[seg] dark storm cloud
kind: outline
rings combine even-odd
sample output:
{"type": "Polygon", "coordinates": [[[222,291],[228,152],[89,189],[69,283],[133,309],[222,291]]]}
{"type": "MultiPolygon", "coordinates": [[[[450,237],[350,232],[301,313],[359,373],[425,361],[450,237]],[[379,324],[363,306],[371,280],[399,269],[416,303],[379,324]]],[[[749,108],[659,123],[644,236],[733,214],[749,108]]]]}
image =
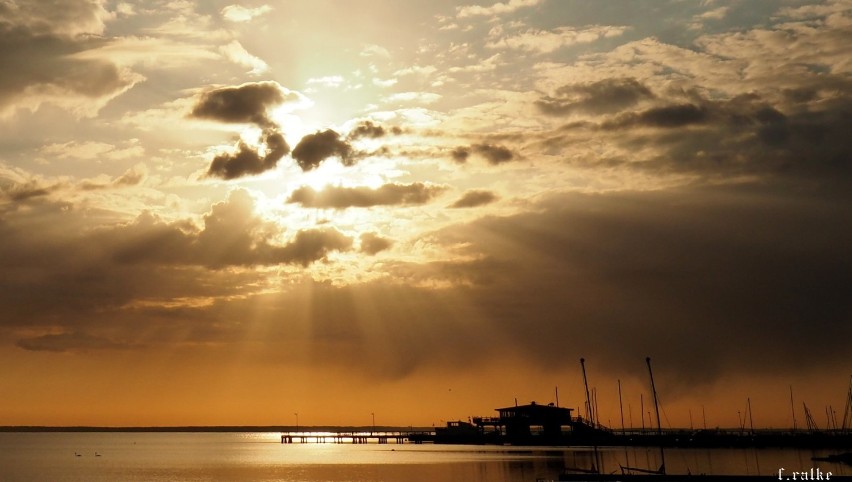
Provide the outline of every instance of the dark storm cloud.
{"type": "Polygon", "coordinates": [[[290,152],[290,148],[281,132],[279,126],[268,117],[268,108],[299,97],[294,93],[287,93],[276,81],[267,81],[243,84],[239,86],[214,89],[201,95],[190,114],[193,117],[228,123],[253,123],[262,129],[262,141],[266,150],[264,156],[240,139],[236,152],[219,154],[212,161],[208,169],[207,175],[228,180],[261,173],[274,168],[280,159],[290,152]]]}
{"type": "Polygon", "coordinates": [[[276,256],[290,263],[297,263],[305,267],[316,261],[323,260],[331,251],[348,251],[352,245],[352,239],[333,228],[326,229],[318,229],[302,230],[298,232],[293,240],[285,246],[279,249],[276,256]]]}
{"type": "Polygon", "coordinates": [[[36,177],[21,180],[19,176],[11,176],[7,173],[0,172],[0,206],[5,201],[16,203],[30,202],[38,199],[65,192],[82,191],[92,191],[135,186],[140,184],[147,178],[147,170],[144,165],[138,165],[131,168],[112,180],[99,178],[93,179],[84,179],[76,183],[64,179],[60,180],[49,180],[36,177]]]}
{"type": "Polygon", "coordinates": [[[74,58],[72,54],[97,47],[100,42],[93,40],[78,41],[48,35],[36,37],[30,32],[18,28],[14,29],[0,24],[0,65],[5,66],[3,75],[0,79],[0,106],[5,106],[28,87],[39,86],[46,88],[50,87],[82,96],[95,98],[119,91],[128,85],[129,81],[123,78],[115,65],[103,61],[74,58]]]}
{"type": "Polygon", "coordinates": [[[20,348],[31,351],[39,351],[62,352],[74,350],[75,351],[84,351],[127,348],[131,346],[123,343],[119,343],[103,338],[84,333],[76,332],[68,332],[70,333],[52,334],[20,339],[16,344],[20,348]]]}
{"type": "Polygon", "coordinates": [[[85,216],[69,203],[60,204],[44,198],[31,199],[26,210],[0,212],[0,307],[0,339],[27,350],[57,351],[80,351],[107,349],[134,349],[174,343],[191,343],[234,339],[236,313],[223,318],[223,307],[212,305],[214,299],[247,296],[257,290],[268,276],[262,266],[304,267],[323,260],[333,252],[351,250],[354,240],[333,228],[295,230],[284,240],[282,228],[255,215],[253,199],[243,191],[234,191],[227,201],[214,204],[204,218],[201,228],[189,220],[168,222],[150,214],[142,214],[132,222],[93,229],[85,216]],[[180,300],[198,300],[185,304],[180,300]]]}
{"type": "Polygon", "coordinates": [[[18,202],[25,201],[32,198],[46,196],[64,187],[64,183],[47,183],[36,180],[29,180],[25,182],[11,182],[5,185],[0,185],[0,200],[4,199],[9,201],[18,202]]]}
{"type": "Polygon", "coordinates": [[[508,216],[484,218],[465,226],[455,225],[423,237],[457,249],[460,260],[423,263],[384,263],[389,280],[344,287],[314,287],[315,302],[309,321],[316,344],[333,340],[338,349],[316,361],[351,366],[351,357],[379,339],[389,348],[363,357],[359,368],[379,377],[399,378],[425,367],[488,361],[517,354],[547,370],[576,365],[579,356],[592,357],[596,366],[610,373],[647,375],[642,371],[645,355],[654,358],[657,370],[670,381],[669,393],[714,383],[721,374],[795,376],[817,370],[848,369],[845,347],[852,330],[847,321],[852,305],[845,288],[852,280],[852,209],[848,192],[841,199],[817,190],[804,191],[785,185],[745,184],[703,189],[605,194],[562,194],[537,205],[535,211],[508,216]],[[354,300],[382,299],[366,310],[354,300]],[[805,350],[807,356],[785,356],[805,350]]]}
{"type": "Polygon", "coordinates": [[[288,199],[287,203],[298,203],[305,207],[342,209],[354,207],[368,207],[388,205],[414,205],[425,204],[444,191],[445,187],[416,182],[411,184],[386,184],[376,189],[365,187],[350,187],[328,186],[321,191],[317,191],[307,185],[294,190],[288,199]]]}
{"type": "Polygon", "coordinates": [[[510,161],[514,158],[513,152],[509,149],[503,146],[484,143],[482,144],[475,144],[471,146],[472,150],[486,159],[489,163],[494,165],[510,161]]]}
{"type": "Polygon", "coordinates": [[[106,45],[108,41],[97,35],[102,25],[97,17],[98,6],[90,2],[71,1],[59,8],[40,2],[25,2],[21,5],[0,4],[0,68],[4,72],[0,79],[0,112],[20,101],[31,107],[52,97],[78,98],[80,102],[109,98],[132,86],[139,78],[128,73],[122,73],[116,65],[107,61],[82,57],[77,54],[106,45]]]}
{"type": "Polygon", "coordinates": [[[673,129],[693,125],[704,124],[711,121],[711,113],[707,106],[701,106],[693,104],[677,104],[651,108],[638,112],[624,113],[602,123],[601,127],[606,130],[612,130],[639,127],[651,127],[673,129]]]}
{"type": "Polygon", "coordinates": [[[785,160],[789,164],[800,162],[802,171],[826,176],[841,175],[852,182],[852,144],[849,140],[847,128],[852,120],[852,98],[829,109],[818,111],[808,111],[788,116],[781,119],[772,118],[763,122],[758,131],[759,138],[765,144],[786,153],[785,160]]]}
{"type": "Polygon", "coordinates": [[[460,146],[453,149],[450,154],[454,161],[458,163],[465,163],[469,157],[471,153],[470,149],[467,147],[460,146]]]}
{"type": "Polygon", "coordinates": [[[575,156],[565,161],[585,167],[600,167],[643,170],[660,173],[682,172],[711,177],[716,180],[746,175],[755,176],[781,176],[793,182],[839,186],[852,184],[852,147],[845,132],[852,119],[852,83],[831,81],[831,94],[818,83],[812,87],[817,94],[809,100],[790,101],[789,96],[767,98],[755,93],[743,94],[729,99],[715,100],[705,98],[697,92],[686,92],[692,102],[682,103],[659,99],[668,104],[631,112],[622,112],[598,122],[569,122],[545,134],[528,136],[528,148],[549,155],[559,155],[586,145],[589,139],[599,139],[619,148],[610,158],[597,155],[575,156]]]}
{"type": "MultiPolygon", "coordinates": [[[[5,275],[0,278],[0,337],[14,336],[15,329],[22,328],[27,333],[25,345],[31,349],[51,347],[56,349],[75,340],[90,347],[92,343],[83,336],[98,326],[121,330],[124,322],[131,322],[121,314],[122,307],[137,297],[152,299],[169,298],[178,290],[182,296],[205,296],[214,293],[233,294],[234,287],[244,283],[246,279],[231,279],[228,284],[219,286],[198,284],[195,274],[189,276],[190,270],[138,270],[133,267],[116,265],[112,260],[111,243],[75,222],[79,214],[71,204],[42,201],[31,203],[26,213],[6,212],[0,220],[0,267],[5,275]],[[39,327],[51,327],[47,335],[58,335],[56,328],[62,328],[65,336],[39,339],[39,327]],[[37,219],[28,218],[36,213],[37,219]]],[[[221,274],[210,273],[210,280],[224,281],[221,274]]],[[[144,333],[138,332],[130,340],[139,339],[144,333]]]]}
{"type": "MultiPolygon", "coordinates": [[[[201,229],[190,222],[164,222],[151,215],[93,234],[52,224],[69,216],[58,208],[44,223],[16,226],[0,220],[0,336],[30,350],[85,350],[181,343],[228,342],[249,336],[252,324],[238,323],[249,311],[257,322],[269,322],[264,342],[291,340],[305,329],[318,354],[314,363],[336,364],[384,378],[401,378],[421,368],[483,363],[516,353],[545,369],[575,365],[580,356],[594,359],[595,366],[622,373],[651,355],[660,374],[686,387],[711,383],[726,370],[748,375],[848,368],[846,344],[852,333],[848,320],[852,305],[845,288],[852,283],[852,200],[848,191],[841,196],[795,185],[761,183],[675,191],[558,195],[541,202],[528,212],[454,225],[416,241],[455,250],[459,260],[421,263],[396,261],[379,268],[386,279],[343,287],[317,283],[296,292],[243,296],[251,287],[263,285],[269,274],[263,271],[208,268],[260,265],[285,260],[296,267],[323,258],[334,250],[351,249],[351,239],[333,230],[308,230],[278,244],[280,231],[252,215],[252,200],[240,192],[211,208],[201,229]],[[200,308],[133,307],[136,300],[179,300],[185,297],[214,295],[228,298],[200,308]],[[805,351],[807,356],[778,355],[805,351]],[[364,306],[359,300],[382,300],[364,306]]],[[[361,236],[360,251],[368,253],[377,249],[371,236],[361,236]]],[[[279,359],[295,360],[300,356],[272,349],[279,359]]]]}
{"type": "Polygon", "coordinates": [[[15,24],[32,31],[36,34],[54,34],[71,36],[81,33],[95,33],[103,27],[103,20],[107,13],[98,3],[88,0],[67,0],[62,2],[62,8],[57,8],[53,2],[47,1],[13,1],[0,3],[0,22],[15,24]]]}
{"type": "Polygon", "coordinates": [[[337,132],[329,129],[304,136],[294,149],[292,155],[304,172],[318,167],[321,162],[327,158],[334,156],[338,156],[344,165],[350,165],[355,162],[353,157],[354,152],[352,147],[347,141],[343,140],[337,132]]]}
{"type": "Polygon", "coordinates": [[[814,182],[834,184],[852,182],[852,166],[848,160],[852,157],[852,146],[846,133],[847,127],[852,119],[852,100],[841,98],[818,104],[818,108],[796,109],[785,113],[756,96],[748,95],[721,102],[705,102],[700,109],[686,109],[666,118],[668,123],[661,132],[636,135],[623,135],[619,140],[630,149],[645,146],[654,146],[661,154],[648,166],[665,169],[691,170],[722,175],[749,173],[777,175],[807,183],[814,182]]]}
{"type": "Polygon", "coordinates": [[[211,176],[229,180],[249,175],[258,174],[274,168],[279,160],[289,152],[289,147],[284,138],[280,133],[271,128],[264,131],[263,138],[267,151],[262,157],[259,152],[242,141],[239,141],[236,153],[225,153],[215,156],[210,165],[207,174],[211,176]]]}
{"type": "Polygon", "coordinates": [[[497,195],[490,191],[478,190],[472,190],[467,192],[460,198],[448,207],[455,208],[465,208],[476,207],[489,204],[497,200],[498,199],[497,195]]]}
{"type": "Polygon", "coordinates": [[[352,129],[348,135],[348,138],[353,140],[361,138],[380,138],[389,134],[398,135],[402,134],[402,128],[395,126],[388,129],[379,124],[376,124],[369,120],[361,122],[352,129]]]}
{"type": "Polygon", "coordinates": [[[127,171],[112,181],[112,185],[119,186],[133,186],[141,184],[147,177],[147,169],[144,165],[140,165],[127,170],[127,171]]]}
{"type": "Polygon", "coordinates": [[[546,96],[535,102],[535,106],[544,114],[556,116],[568,115],[576,113],[595,114],[595,115],[616,113],[633,106],[642,100],[654,98],[654,94],[645,86],[633,78],[619,78],[617,79],[606,79],[595,82],[567,85],[560,88],[555,92],[555,96],[546,96]]]}
{"type": "Polygon", "coordinates": [[[649,109],[640,113],[629,120],[635,120],[636,124],[655,127],[672,128],[704,123],[708,118],[708,112],[703,108],[699,106],[691,104],[682,104],[680,105],[666,106],[649,109]]]}
{"type": "Polygon", "coordinates": [[[147,178],[147,170],[144,165],[139,165],[131,168],[112,180],[92,179],[83,180],[79,184],[79,189],[86,191],[93,191],[134,186],[141,184],[147,178]]]}
{"type": "Polygon", "coordinates": [[[209,91],[202,94],[190,114],[193,117],[231,123],[253,123],[263,128],[275,126],[268,116],[267,109],[271,107],[292,99],[292,95],[286,96],[280,85],[272,80],[263,82],[249,83],[234,87],[225,87],[209,91]]]}
{"type": "Polygon", "coordinates": [[[149,263],[173,265],[198,265],[216,269],[231,266],[249,266],[287,264],[299,264],[304,266],[324,258],[329,252],[349,250],[353,240],[334,229],[318,229],[299,231],[289,243],[283,245],[273,242],[278,230],[274,224],[263,221],[254,214],[254,203],[250,196],[242,191],[234,191],[227,202],[217,203],[204,218],[204,228],[199,230],[188,222],[166,223],[148,214],[140,215],[133,223],[99,234],[110,246],[108,250],[114,254],[114,260],[120,263],[149,263]]]}
{"type": "MultiPolygon", "coordinates": [[[[456,226],[440,235],[448,246],[472,242],[468,256],[506,263],[490,276],[488,285],[475,285],[465,293],[488,319],[532,359],[545,365],[575,363],[580,354],[591,353],[605,365],[625,365],[650,355],[666,361],[669,372],[677,371],[694,378],[680,381],[690,384],[709,383],[724,369],[779,373],[834,366],[845,360],[845,347],[852,332],[848,319],[852,306],[845,287],[852,283],[852,203],[847,195],[790,191],[788,186],[743,185],[703,190],[605,195],[561,195],[542,204],[542,212],[483,219],[464,228],[456,226]],[[778,355],[818,345],[803,358],[778,355]]],[[[477,266],[465,268],[473,275],[477,266]]]]}
{"type": "Polygon", "coordinates": [[[371,233],[363,233],[360,237],[360,251],[370,255],[374,255],[390,248],[394,245],[392,241],[382,237],[375,233],[369,232],[371,233]]]}
{"type": "Polygon", "coordinates": [[[514,159],[515,155],[510,149],[505,146],[487,143],[479,143],[468,146],[460,146],[453,149],[450,153],[453,160],[458,163],[465,163],[469,158],[471,154],[477,154],[491,164],[495,165],[510,161],[514,159]]]}

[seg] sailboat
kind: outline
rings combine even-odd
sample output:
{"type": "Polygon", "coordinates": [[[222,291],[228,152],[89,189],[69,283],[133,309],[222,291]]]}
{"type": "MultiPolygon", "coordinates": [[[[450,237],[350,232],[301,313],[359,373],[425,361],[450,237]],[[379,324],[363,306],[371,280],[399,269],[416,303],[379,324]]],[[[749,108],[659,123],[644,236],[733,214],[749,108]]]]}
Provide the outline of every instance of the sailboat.
{"type": "MultiPolygon", "coordinates": [[[[780,469],[777,474],[767,475],[721,475],[699,474],[667,474],[665,464],[665,452],[662,444],[660,448],[661,464],[658,470],[625,466],[620,466],[621,473],[601,473],[599,468],[594,466],[590,470],[568,469],[572,472],[564,472],[559,475],[558,481],[563,482],[636,482],[640,481],[651,482],[728,482],[741,481],[746,482],[776,480],[827,480],[839,482],[852,482],[852,476],[834,475],[817,468],[811,468],[809,472],[796,472],[780,469]]],[[[646,363],[648,368],[652,393],[653,393],[658,436],[662,436],[658,399],[652,370],[650,357],[646,357],[646,363]]],[[[585,384],[585,369],[582,358],[583,374],[585,384]]],[[[588,386],[586,385],[588,404],[588,386]]]]}

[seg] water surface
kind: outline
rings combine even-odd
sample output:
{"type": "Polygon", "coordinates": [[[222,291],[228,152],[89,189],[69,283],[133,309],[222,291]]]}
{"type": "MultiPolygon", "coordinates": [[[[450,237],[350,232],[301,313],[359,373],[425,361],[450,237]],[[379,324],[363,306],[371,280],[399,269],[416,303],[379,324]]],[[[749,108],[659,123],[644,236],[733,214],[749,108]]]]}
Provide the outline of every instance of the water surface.
{"type": "MultiPolygon", "coordinates": [[[[597,450],[587,447],[519,447],[389,444],[281,444],[278,433],[55,433],[0,433],[0,481],[11,481],[192,481],[365,482],[411,481],[494,482],[534,481],[539,478],[555,479],[563,468],[601,466],[606,473],[618,470],[621,464],[655,469],[660,463],[660,450],[651,448],[606,448],[597,450]]],[[[812,462],[810,457],[830,452],[787,449],[671,449],[664,452],[669,473],[763,474],[770,480],[781,466],[788,471],[817,468],[837,474],[852,475],[850,467],[824,462],[812,462]]]]}

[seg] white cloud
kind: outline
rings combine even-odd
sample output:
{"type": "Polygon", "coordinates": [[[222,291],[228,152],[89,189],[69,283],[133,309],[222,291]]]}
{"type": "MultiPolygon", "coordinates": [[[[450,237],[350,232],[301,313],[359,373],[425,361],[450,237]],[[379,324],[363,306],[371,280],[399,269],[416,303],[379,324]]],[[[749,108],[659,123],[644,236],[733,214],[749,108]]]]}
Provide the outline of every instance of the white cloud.
{"type": "Polygon", "coordinates": [[[249,73],[253,75],[258,75],[268,70],[268,65],[261,59],[251,54],[241,45],[239,41],[235,40],[228,44],[220,47],[219,50],[228,59],[238,64],[251,68],[249,73]]]}
{"type": "Polygon", "coordinates": [[[848,46],[852,41],[852,17],[826,10],[796,10],[782,10],[789,14],[808,18],[802,21],[780,23],[772,26],[700,36],[689,48],[664,43],[652,37],[624,44],[608,52],[583,55],[575,62],[568,64],[539,63],[534,66],[539,78],[535,87],[547,93],[567,84],[598,81],[609,78],[636,78],[653,91],[684,97],[697,92],[714,99],[731,98],[745,94],[758,96],[781,107],[790,100],[783,93],[802,88],[816,96],[827,99],[838,94],[837,89],[852,70],[852,61],[848,46]],[[810,15],[825,14],[825,20],[811,20],[810,15]]]}
{"type": "Polygon", "coordinates": [[[385,48],[378,45],[373,44],[369,44],[364,47],[361,52],[360,55],[364,57],[377,56],[388,58],[390,57],[390,52],[385,48]]]}
{"type": "Polygon", "coordinates": [[[499,15],[511,13],[521,8],[534,6],[540,3],[540,0],[509,0],[508,2],[502,3],[496,3],[488,7],[476,5],[469,5],[457,7],[457,17],[462,18],[476,16],[484,16],[499,15]]]}
{"type": "Polygon", "coordinates": [[[136,65],[159,68],[175,68],[186,67],[187,63],[203,60],[214,60],[222,58],[208,46],[187,42],[177,41],[163,38],[141,37],[123,37],[114,40],[102,47],[75,54],[71,57],[80,59],[107,60],[121,67],[128,67],[136,65]]]}
{"type": "Polygon", "coordinates": [[[693,16],[692,21],[689,25],[689,28],[695,30],[701,30],[704,26],[704,22],[711,20],[720,20],[726,17],[730,7],[724,6],[693,16]]]}
{"type": "Polygon", "coordinates": [[[570,45],[593,42],[603,38],[609,38],[622,35],[629,27],[621,26],[591,26],[581,29],[576,29],[568,27],[560,27],[550,31],[531,29],[515,35],[492,40],[485,45],[491,49],[507,48],[542,53],[548,53],[570,45]]]}
{"type": "Polygon", "coordinates": [[[398,70],[393,74],[397,76],[412,75],[419,75],[428,76],[433,73],[437,71],[436,67],[431,65],[425,66],[414,65],[413,66],[398,70]]]}
{"type": "Polygon", "coordinates": [[[462,67],[453,67],[449,69],[449,72],[483,72],[495,70],[499,64],[500,53],[498,53],[482,61],[462,67]]]}
{"type": "MultiPolygon", "coordinates": [[[[145,131],[159,130],[168,133],[177,133],[186,130],[188,126],[202,121],[187,119],[187,113],[191,111],[192,107],[196,101],[194,97],[185,97],[169,101],[159,106],[140,111],[129,112],[122,117],[121,123],[145,131]]],[[[224,124],[220,129],[230,132],[224,124]]],[[[208,129],[210,126],[205,125],[208,129]]]]}
{"type": "Polygon", "coordinates": [[[704,19],[709,19],[720,20],[724,18],[729,10],[730,7],[724,6],[708,11],[696,16],[697,18],[704,19]]]}
{"type": "Polygon", "coordinates": [[[124,16],[132,16],[136,14],[135,9],[133,5],[125,2],[117,4],[115,12],[119,15],[124,16]]]}
{"type": "Polygon", "coordinates": [[[71,141],[64,143],[55,143],[44,146],[39,149],[40,154],[59,159],[67,159],[72,158],[89,160],[97,158],[114,149],[115,146],[105,143],[91,141],[81,142],[71,141]]]}
{"type": "Polygon", "coordinates": [[[749,66],[742,71],[743,79],[754,83],[751,87],[762,89],[771,85],[775,88],[790,88],[803,79],[814,81],[819,77],[826,78],[813,69],[818,66],[833,74],[847,76],[852,70],[852,60],[848,46],[852,40],[852,16],[845,18],[845,24],[840,17],[836,26],[830,24],[827,17],[824,28],[814,28],[809,21],[783,24],[770,30],[757,29],[744,33],[722,34],[698,38],[696,44],[709,53],[724,58],[738,59],[749,66]]]}
{"type": "Polygon", "coordinates": [[[195,43],[202,42],[225,41],[229,39],[233,36],[227,29],[216,28],[214,20],[208,15],[201,15],[191,11],[181,13],[170,18],[163,23],[157,26],[145,28],[140,31],[158,37],[166,37],[193,40],[195,43]]]}
{"type": "Polygon", "coordinates": [[[737,59],[721,58],[702,51],[687,49],[664,43],[654,38],[647,38],[642,40],[626,43],[609,52],[581,56],[579,60],[571,64],[539,63],[533,67],[539,74],[539,80],[536,85],[538,89],[548,92],[567,84],[598,81],[609,78],[635,78],[640,80],[654,91],[664,91],[669,90],[682,91],[698,84],[725,90],[733,88],[739,91],[752,88],[742,85],[741,71],[748,64],[737,59]]]}
{"type": "Polygon", "coordinates": [[[70,159],[87,160],[107,159],[108,160],[119,160],[137,157],[144,155],[144,148],[138,144],[138,139],[132,139],[129,146],[121,148],[111,144],[93,141],[85,141],[83,142],[71,141],[63,143],[54,143],[43,146],[39,150],[40,155],[55,159],[66,160],[70,159]]]}
{"type": "Polygon", "coordinates": [[[341,86],[345,80],[342,76],[338,75],[334,75],[330,76],[326,76],[308,79],[307,82],[308,85],[322,85],[322,86],[335,88],[341,86]]]}
{"type": "Polygon", "coordinates": [[[97,96],[88,95],[78,89],[54,84],[33,84],[17,95],[12,103],[0,105],[0,119],[6,119],[14,116],[18,110],[34,112],[44,105],[53,105],[68,111],[76,118],[88,118],[96,116],[101,109],[112,100],[131,89],[135,85],[145,79],[142,75],[124,69],[119,72],[119,77],[114,85],[109,89],[105,89],[97,96]]]}
{"type": "Polygon", "coordinates": [[[249,8],[238,5],[230,5],[223,8],[221,12],[224,19],[233,22],[247,22],[272,10],[271,6],[265,5],[254,8],[249,8]]]}
{"type": "Polygon", "coordinates": [[[783,8],[779,11],[779,15],[786,16],[795,19],[804,19],[829,16],[833,14],[849,13],[850,7],[848,0],[833,0],[822,4],[812,5],[805,5],[797,7],[789,7],[783,8]]]}
{"type": "Polygon", "coordinates": [[[420,107],[413,108],[402,108],[391,111],[380,111],[372,112],[370,117],[379,121],[388,122],[396,120],[410,127],[428,127],[440,124],[446,119],[446,115],[439,112],[420,107]]]}
{"type": "Polygon", "coordinates": [[[385,102],[418,102],[426,104],[433,103],[443,98],[440,94],[427,92],[399,92],[386,97],[385,102]]]}
{"type": "Polygon", "coordinates": [[[398,79],[394,78],[387,79],[373,78],[372,81],[373,84],[380,87],[389,87],[395,85],[398,81],[398,79]]]}

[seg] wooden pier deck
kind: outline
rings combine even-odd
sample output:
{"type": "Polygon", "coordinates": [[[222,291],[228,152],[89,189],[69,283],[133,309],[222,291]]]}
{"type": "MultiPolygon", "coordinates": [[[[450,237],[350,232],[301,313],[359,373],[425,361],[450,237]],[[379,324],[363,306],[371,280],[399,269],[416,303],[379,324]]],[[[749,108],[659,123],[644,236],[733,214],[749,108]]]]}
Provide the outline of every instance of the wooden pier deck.
{"type": "Polygon", "coordinates": [[[393,443],[398,444],[402,444],[408,441],[415,443],[419,443],[426,436],[433,436],[435,432],[415,431],[387,431],[365,432],[353,432],[282,432],[280,439],[282,444],[303,443],[334,443],[365,444],[369,443],[384,444],[393,443]]]}

